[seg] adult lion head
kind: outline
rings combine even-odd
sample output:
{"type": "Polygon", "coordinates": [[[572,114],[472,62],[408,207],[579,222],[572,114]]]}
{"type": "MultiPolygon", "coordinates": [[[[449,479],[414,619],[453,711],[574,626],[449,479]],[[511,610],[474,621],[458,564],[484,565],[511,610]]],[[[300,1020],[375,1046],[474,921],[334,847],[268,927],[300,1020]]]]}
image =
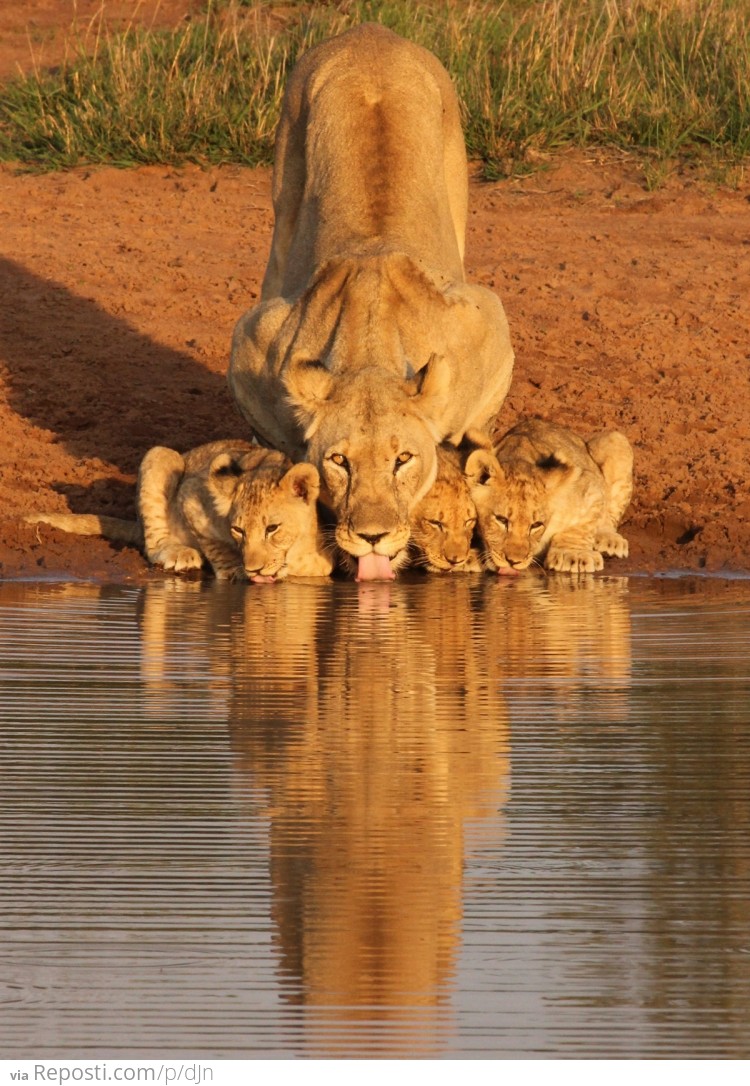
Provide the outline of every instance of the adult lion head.
{"type": "Polygon", "coordinates": [[[318,364],[297,365],[285,378],[289,397],[305,430],[309,460],[319,468],[326,498],[337,517],[336,540],[341,549],[358,560],[358,580],[392,579],[394,566],[408,545],[410,534],[410,512],[432,485],[437,471],[436,445],[442,436],[435,421],[444,411],[445,402],[450,393],[450,374],[442,358],[434,357],[415,379],[405,380],[377,366],[334,375],[318,364]]]}

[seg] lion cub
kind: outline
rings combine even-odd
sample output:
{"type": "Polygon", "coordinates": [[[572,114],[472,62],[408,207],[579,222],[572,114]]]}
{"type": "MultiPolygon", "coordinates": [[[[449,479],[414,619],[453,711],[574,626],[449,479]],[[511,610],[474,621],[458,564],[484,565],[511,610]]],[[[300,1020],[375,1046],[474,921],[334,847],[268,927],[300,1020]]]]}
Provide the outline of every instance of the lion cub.
{"type": "Polygon", "coordinates": [[[432,572],[480,572],[482,568],[477,551],[472,548],[472,540],[477,520],[477,513],[463,469],[464,455],[461,450],[451,446],[439,446],[437,450],[438,467],[435,482],[410,515],[412,560],[412,565],[421,566],[432,572]]]}
{"type": "Polygon", "coordinates": [[[207,559],[218,579],[245,577],[255,582],[276,580],[288,576],[328,576],[333,565],[322,546],[315,506],[320,487],[317,469],[309,464],[292,464],[283,454],[241,441],[218,441],[195,448],[184,455],[165,447],[154,447],[146,453],[140,467],[137,493],[138,523],[105,516],[41,513],[27,518],[30,523],[45,523],[77,534],[96,535],[142,546],[149,562],[179,572],[200,568],[207,559]]]}
{"type": "Polygon", "coordinates": [[[521,421],[496,443],[493,454],[481,449],[471,454],[466,463],[466,474],[478,516],[479,532],[485,548],[483,558],[488,568],[500,573],[526,569],[533,562],[544,561],[545,568],[563,572],[592,572],[603,569],[603,554],[626,558],[629,544],[616,530],[632,495],[633,455],[629,440],[617,430],[598,434],[586,442],[570,431],[538,419],[521,421]]]}

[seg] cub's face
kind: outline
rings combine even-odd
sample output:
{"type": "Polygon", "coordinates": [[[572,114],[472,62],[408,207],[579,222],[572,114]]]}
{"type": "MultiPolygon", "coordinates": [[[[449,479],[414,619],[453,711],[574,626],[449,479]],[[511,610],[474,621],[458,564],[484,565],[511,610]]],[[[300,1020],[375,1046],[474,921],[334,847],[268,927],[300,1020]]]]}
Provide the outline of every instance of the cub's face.
{"type": "Polygon", "coordinates": [[[417,562],[433,572],[459,571],[464,567],[470,555],[472,538],[477,519],[476,509],[467,484],[460,474],[456,472],[456,478],[439,475],[432,487],[416,507],[411,517],[411,539],[418,552],[417,562]]]}
{"type": "Polygon", "coordinates": [[[548,494],[542,478],[520,466],[501,465],[493,455],[483,449],[470,455],[466,465],[466,473],[471,496],[477,508],[478,528],[483,545],[483,560],[487,567],[498,573],[525,570],[543,552],[548,519],[548,494]]]}
{"type": "Polygon", "coordinates": [[[316,501],[319,490],[319,475],[313,465],[299,464],[292,467],[278,478],[269,477],[269,473],[261,471],[243,476],[238,481],[229,512],[229,531],[241,554],[245,573],[249,580],[276,580],[287,576],[287,557],[292,547],[297,545],[297,553],[306,543],[313,554],[317,547],[317,522],[316,501]]]}

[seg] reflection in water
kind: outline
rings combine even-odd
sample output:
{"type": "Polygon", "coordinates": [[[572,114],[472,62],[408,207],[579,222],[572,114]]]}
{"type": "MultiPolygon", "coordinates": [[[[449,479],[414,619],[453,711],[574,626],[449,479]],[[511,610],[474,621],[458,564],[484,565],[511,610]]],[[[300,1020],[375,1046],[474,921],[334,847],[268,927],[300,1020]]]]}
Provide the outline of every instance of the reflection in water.
{"type": "Polygon", "coordinates": [[[5,784],[2,792],[4,925],[2,1046],[5,1054],[404,1055],[749,1055],[745,1026],[750,1005],[750,839],[748,835],[750,586],[743,583],[527,576],[520,578],[424,578],[392,584],[306,583],[248,587],[169,579],[137,589],[9,584],[0,586],[0,697],[5,784]]]}
{"type": "Polygon", "coordinates": [[[273,908],[287,998],[318,1010],[310,1020],[308,1044],[316,1044],[313,1027],[321,1024],[327,1052],[336,1048],[334,1024],[340,1033],[348,1023],[388,1021],[400,1025],[400,1043],[406,1052],[434,1051],[440,1029],[448,1029],[444,1012],[460,934],[462,879],[467,821],[492,820],[492,833],[499,839],[502,823],[495,816],[508,791],[507,717],[498,685],[488,680],[483,644],[477,638],[470,582],[457,578],[453,584],[424,583],[419,601],[389,585],[363,585],[353,594],[346,585],[308,596],[290,644],[275,615],[278,604],[267,594],[246,594],[244,627],[235,626],[234,677],[229,715],[233,750],[252,792],[263,789],[270,826],[273,908]],[[260,719],[256,710],[256,692],[266,684],[288,696],[273,699],[260,719]],[[262,629],[269,654],[262,658],[247,648],[262,629]]]}

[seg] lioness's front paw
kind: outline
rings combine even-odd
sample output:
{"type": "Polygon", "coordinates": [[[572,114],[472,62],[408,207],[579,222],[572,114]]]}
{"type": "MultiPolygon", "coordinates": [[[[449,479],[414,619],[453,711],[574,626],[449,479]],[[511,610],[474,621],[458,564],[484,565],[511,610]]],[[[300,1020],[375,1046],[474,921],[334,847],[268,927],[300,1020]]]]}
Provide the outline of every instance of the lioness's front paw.
{"type": "Polygon", "coordinates": [[[545,565],[546,569],[562,572],[575,572],[591,573],[603,569],[603,559],[601,553],[591,550],[552,548],[548,553],[545,565]]]}
{"type": "Polygon", "coordinates": [[[149,558],[154,564],[162,566],[166,570],[171,570],[178,572],[202,568],[203,562],[202,555],[196,549],[186,546],[174,544],[169,544],[157,549],[149,558]]]}
{"type": "Polygon", "coordinates": [[[628,541],[621,535],[615,531],[609,530],[601,530],[596,533],[594,544],[594,549],[604,554],[610,556],[623,558],[628,557],[629,549],[628,541]]]}

